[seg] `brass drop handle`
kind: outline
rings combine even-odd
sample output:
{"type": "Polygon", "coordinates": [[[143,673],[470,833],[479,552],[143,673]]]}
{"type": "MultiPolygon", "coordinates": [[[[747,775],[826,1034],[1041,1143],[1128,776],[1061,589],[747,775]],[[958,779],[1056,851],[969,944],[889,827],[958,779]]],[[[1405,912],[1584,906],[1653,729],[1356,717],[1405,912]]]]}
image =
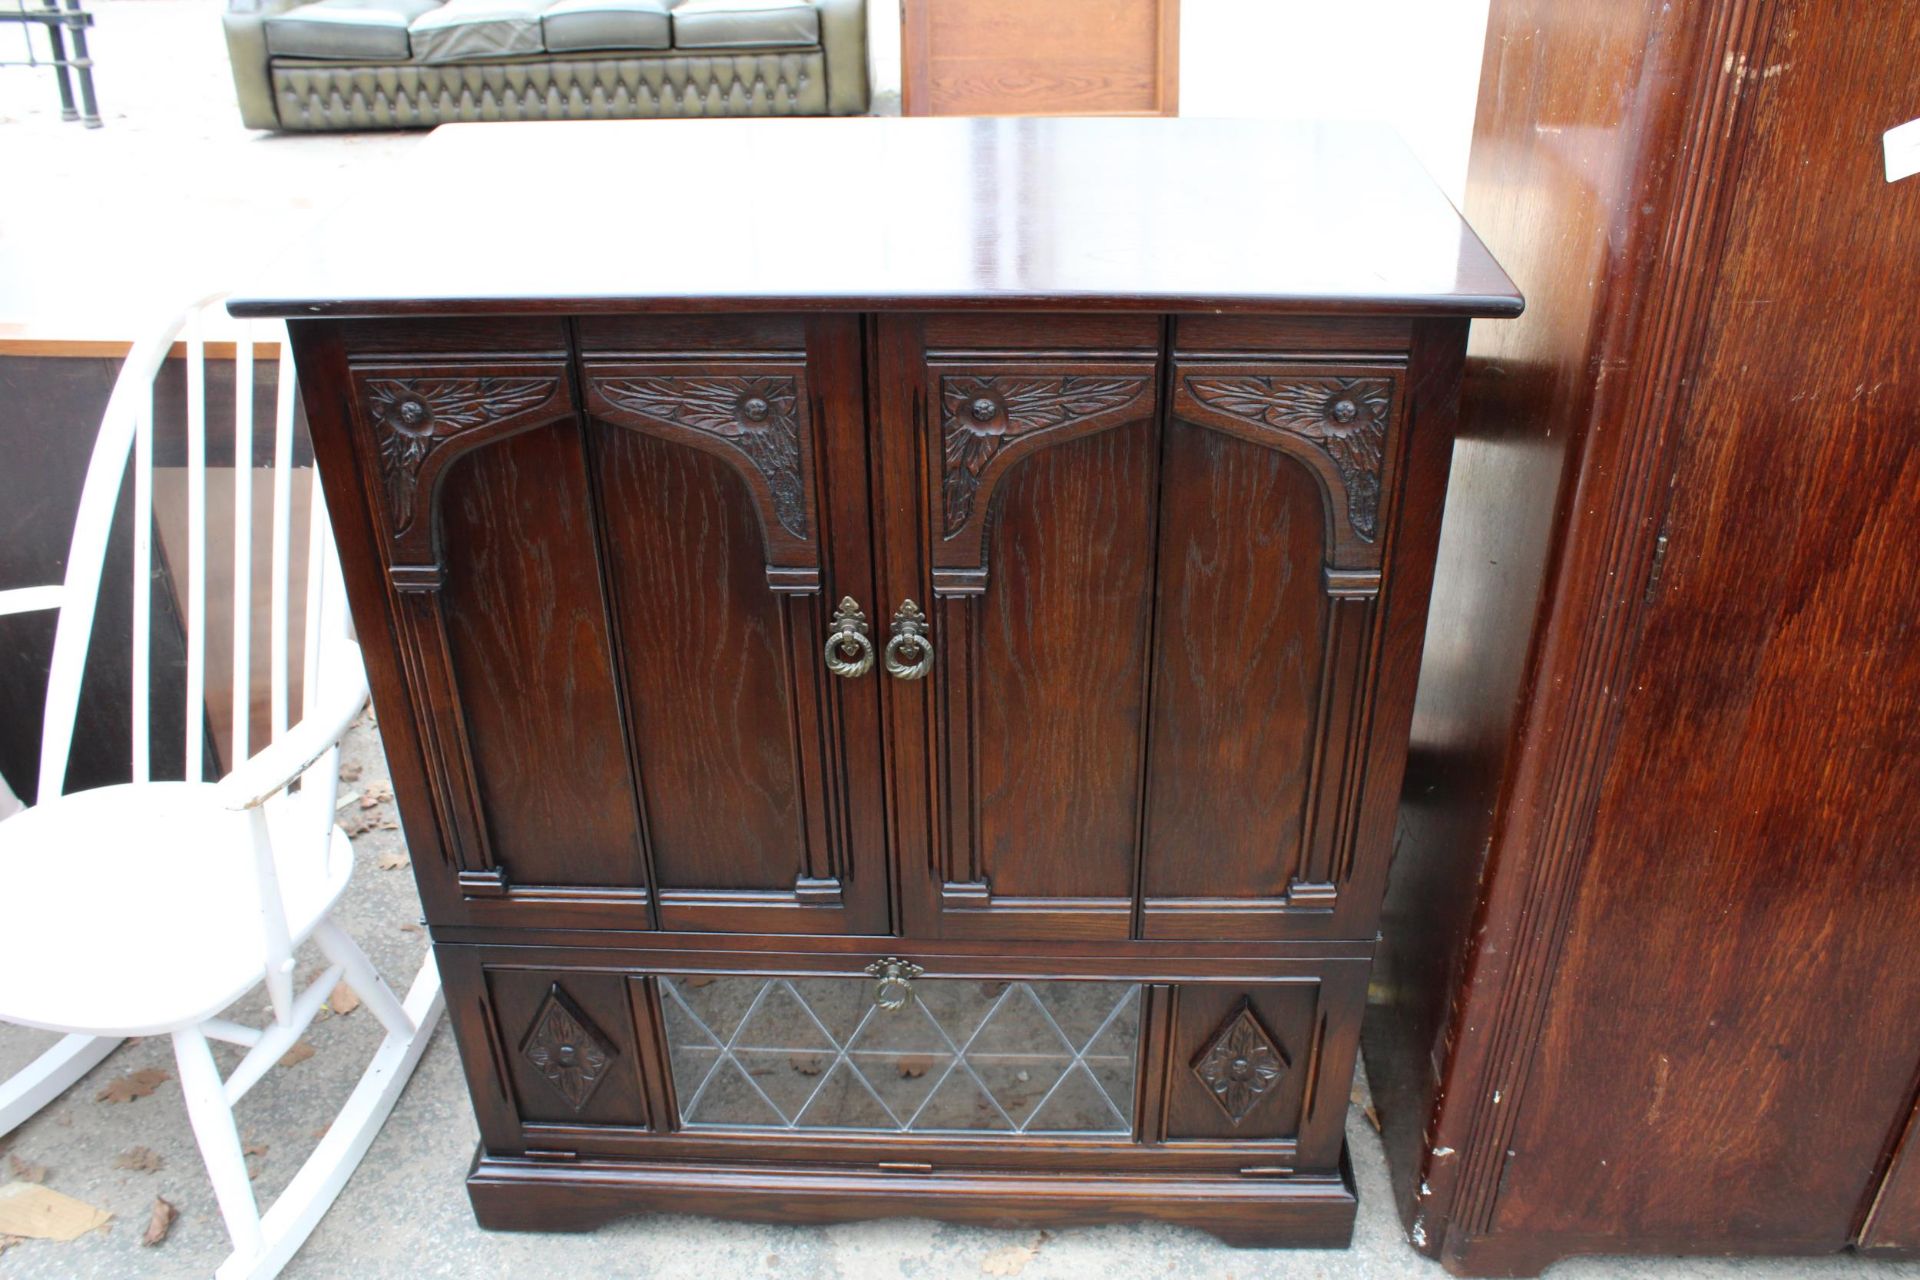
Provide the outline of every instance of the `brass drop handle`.
{"type": "Polygon", "coordinates": [[[921,975],[924,969],[914,963],[889,956],[884,960],[877,960],[866,966],[864,971],[876,979],[874,1002],[882,1009],[892,1011],[905,1007],[912,998],[912,979],[921,975]]]}
{"type": "Polygon", "coordinates": [[[885,666],[889,674],[901,680],[917,680],[927,675],[934,663],[934,648],[926,629],[926,616],[913,600],[907,598],[892,619],[891,634],[885,650],[885,666]]]}
{"type": "Polygon", "coordinates": [[[868,672],[873,666],[875,653],[864,614],[852,596],[843,598],[835,612],[824,650],[824,658],[830,673],[845,678],[856,678],[868,672]]]}

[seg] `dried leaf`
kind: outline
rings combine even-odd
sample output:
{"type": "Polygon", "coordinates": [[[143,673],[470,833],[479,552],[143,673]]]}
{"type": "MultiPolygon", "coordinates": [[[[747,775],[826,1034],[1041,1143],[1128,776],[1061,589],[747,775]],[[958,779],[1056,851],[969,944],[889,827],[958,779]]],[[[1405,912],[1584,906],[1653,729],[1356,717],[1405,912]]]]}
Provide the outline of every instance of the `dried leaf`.
{"type": "Polygon", "coordinates": [[[19,1236],[0,1234],[0,1255],[4,1254],[10,1248],[23,1242],[24,1238],[19,1236]]]}
{"type": "Polygon", "coordinates": [[[361,814],[349,818],[341,823],[342,829],[349,838],[356,838],[374,829],[376,824],[376,819],[371,816],[361,814]]]}
{"type": "Polygon", "coordinates": [[[930,1055],[908,1054],[896,1059],[897,1070],[902,1079],[915,1079],[923,1077],[934,1064],[934,1058],[930,1055]]]}
{"type": "Polygon", "coordinates": [[[810,1053],[798,1052],[790,1055],[789,1062],[794,1072],[800,1075],[810,1077],[818,1076],[827,1066],[829,1059],[824,1055],[810,1053]]]}
{"type": "Polygon", "coordinates": [[[43,1164],[27,1161],[16,1155],[8,1155],[9,1168],[13,1179],[20,1182],[38,1184],[44,1183],[49,1169],[43,1164]]]}
{"type": "Polygon", "coordinates": [[[148,1224],[141,1238],[140,1244],[144,1247],[156,1246],[165,1241],[178,1212],[175,1206],[162,1197],[156,1197],[151,1212],[148,1224]]]}
{"type": "Polygon", "coordinates": [[[248,1141],[243,1147],[243,1155],[250,1156],[265,1156],[269,1150],[269,1145],[254,1139],[248,1141]]]}
{"type": "Polygon", "coordinates": [[[424,932],[424,926],[417,922],[411,921],[401,922],[398,927],[401,932],[412,934],[419,934],[424,932]]]}
{"type": "Polygon", "coordinates": [[[112,1215],[88,1203],[36,1184],[13,1182],[0,1187],[0,1235],[63,1241],[70,1241],[85,1233],[106,1226],[112,1215]]]}
{"type": "Polygon", "coordinates": [[[406,853],[397,851],[388,851],[379,854],[376,860],[376,867],[381,870],[398,870],[410,866],[410,859],[406,853]]]}
{"type": "Polygon", "coordinates": [[[1050,1234],[1044,1231],[1039,1233],[1031,1243],[1023,1245],[1008,1245],[985,1256],[981,1263],[981,1270],[984,1275],[1007,1277],[1020,1275],[1037,1254],[1041,1246],[1050,1238],[1050,1234]]]}
{"type": "Polygon", "coordinates": [[[392,818],[383,818],[376,825],[374,829],[379,830],[399,830],[399,824],[397,820],[392,818]]]}
{"type": "Polygon", "coordinates": [[[338,770],[341,781],[350,782],[358,780],[363,772],[360,765],[356,763],[343,763],[338,770]]]}
{"type": "Polygon", "coordinates": [[[146,1146],[137,1146],[115,1157],[114,1166],[119,1169],[143,1172],[156,1172],[164,1166],[164,1159],[146,1146]]]}
{"type": "Polygon", "coordinates": [[[280,1057],[278,1065],[290,1067],[303,1062],[313,1057],[316,1051],[314,1047],[307,1041],[302,1039],[295,1042],[293,1046],[280,1057]]]}
{"type": "Polygon", "coordinates": [[[1375,1107],[1370,1103],[1363,1106],[1363,1115],[1376,1133],[1382,1132],[1383,1128],[1382,1121],[1375,1107]]]}
{"type": "Polygon", "coordinates": [[[393,795],[390,783],[382,780],[376,780],[367,785],[359,802],[361,810],[372,809],[383,803],[392,799],[393,795]]]}
{"type": "Polygon", "coordinates": [[[146,1068],[114,1079],[96,1094],[96,1100],[112,1103],[124,1103],[151,1095],[160,1084],[171,1078],[168,1072],[157,1068],[146,1068]]]}
{"type": "Polygon", "coordinates": [[[328,997],[327,1004],[335,1015],[345,1016],[354,1012],[362,1003],[358,996],[344,980],[337,984],[328,997]]]}

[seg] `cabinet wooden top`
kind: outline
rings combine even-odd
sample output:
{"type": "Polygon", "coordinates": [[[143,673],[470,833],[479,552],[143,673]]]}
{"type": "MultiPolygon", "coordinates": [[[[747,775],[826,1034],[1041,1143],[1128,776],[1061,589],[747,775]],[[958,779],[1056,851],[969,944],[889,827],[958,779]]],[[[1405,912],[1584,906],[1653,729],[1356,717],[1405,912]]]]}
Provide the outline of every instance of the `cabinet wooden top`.
{"type": "Polygon", "coordinates": [[[830,309],[1220,310],[1509,316],[1523,306],[1515,286],[1397,138],[1380,128],[1198,119],[922,118],[493,123],[444,126],[387,172],[363,174],[363,187],[321,228],[234,300],[239,315],[340,316],[677,310],[830,309]]]}

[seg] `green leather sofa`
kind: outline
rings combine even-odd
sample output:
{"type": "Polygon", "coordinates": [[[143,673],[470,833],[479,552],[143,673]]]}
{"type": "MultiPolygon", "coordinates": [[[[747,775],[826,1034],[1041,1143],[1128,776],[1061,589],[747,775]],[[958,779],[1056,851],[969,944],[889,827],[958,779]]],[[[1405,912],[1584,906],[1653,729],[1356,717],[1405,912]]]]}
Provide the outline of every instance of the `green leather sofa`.
{"type": "Polygon", "coordinates": [[[660,117],[862,114],[869,104],[865,0],[234,0],[223,18],[241,114],[248,127],[286,131],[413,128],[457,121],[660,117]]]}

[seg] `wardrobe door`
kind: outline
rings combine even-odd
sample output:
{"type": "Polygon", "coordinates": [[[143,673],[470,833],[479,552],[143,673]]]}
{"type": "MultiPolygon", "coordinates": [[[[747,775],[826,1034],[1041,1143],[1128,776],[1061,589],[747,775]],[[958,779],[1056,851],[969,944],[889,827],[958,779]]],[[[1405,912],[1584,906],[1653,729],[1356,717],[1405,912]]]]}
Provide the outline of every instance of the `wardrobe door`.
{"type": "Polygon", "coordinates": [[[1161,322],[1151,317],[933,317],[887,318],[878,323],[877,445],[884,496],[885,616],[891,648],[886,682],[903,905],[910,932],[929,937],[1126,938],[1133,929],[1153,598],[1161,322]]]}
{"type": "Polygon", "coordinates": [[[623,691],[648,864],[661,928],[798,933],[885,932],[889,920],[881,846],[875,654],[859,333],[854,318],[627,318],[580,322],[585,451],[595,490],[617,678],[623,691]]]}
{"type": "Polygon", "coordinates": [[[367,330],[365,349],[347,349],[365,484],[386,563],[401,668],[424,752],[424,778],[395,770],[423,888],[435,924],[814,933],[885,932],[889,917],[880,821],[876,675],[832,674],[826,651],[837,598],[872,598],[858,323],[849,319],[667,318],[503,323],[446,338],[395,325],[367,330]],[[428,814],[437,840],[412,830],[428,814]]]}

